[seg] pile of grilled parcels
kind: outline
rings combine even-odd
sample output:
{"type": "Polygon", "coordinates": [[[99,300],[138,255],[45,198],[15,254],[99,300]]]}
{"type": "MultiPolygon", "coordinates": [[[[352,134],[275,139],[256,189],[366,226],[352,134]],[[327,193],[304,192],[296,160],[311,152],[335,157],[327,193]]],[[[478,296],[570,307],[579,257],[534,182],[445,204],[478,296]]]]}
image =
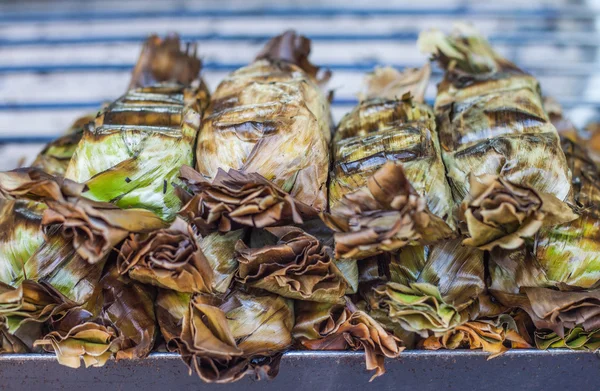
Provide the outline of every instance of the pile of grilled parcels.
{"type": "Polygon", "coordinates": [[[494,52],[485,39],[468,26],[459,26],[452,34],[424,31],[417,44],[445,70],[433,108],[423,102],[431,68],[403,70],[382,67],[367,75],[359,104],[334,127],[329,112],[328,73],[309,63],[310,40],[289,31],[272,39],[250,64],[230,74],[211,95],[201,78],[196,46],[182,46],[178,37],[150,37],[144,46],[126,94],[91,115],[77,120],[66,135],[49,144],[30,167],[0,173],[0,353],[22,353],[43,350],[55,352],[60,363],[73,367],[102,365],[109,359],[143,358],[156,349],[178,352],[187,365],[207,382],[230,382],[251,374],[262,378],[276,376],[281,355],[291,349],[365,350],[366,367],[378,376],[384,373],[384,359],[396,357],[405,349],[482,349],[496,356],[513,347],[596,349],[600,343],[600,297],[599,194],[597,168],[576,137],[561,137],[554,124],[564,124],[559,110],[546,110],[537,80],[494,52]]]}

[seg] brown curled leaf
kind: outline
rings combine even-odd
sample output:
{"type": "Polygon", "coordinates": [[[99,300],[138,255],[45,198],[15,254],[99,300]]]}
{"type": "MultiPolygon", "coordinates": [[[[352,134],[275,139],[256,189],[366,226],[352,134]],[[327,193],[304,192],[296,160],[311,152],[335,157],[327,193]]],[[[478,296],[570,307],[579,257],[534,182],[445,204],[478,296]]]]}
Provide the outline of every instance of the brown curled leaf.
{"type": "Polygon", "coordinates": [[[128,89],[144,87],[162,82],[173,82],[185,85],[191,84],[194,80],[198,79],[202,65],[201,60],[196,56],[197,48],[195,44],[187,44],[184,50],[178,34],[172,34],[162,39],[156,35],[150,36],[145,42],[141,53],[132,74],[132,78],[128,89]]]}
{"type": "Polygon", "coordinates": [[[52,226],[58,226],[63,237],[72,243],[73,247],[79,255],[90,263],[100,262],[117,244],[127,237],[129,232],[147,232],[161,227],[165,224],[155,215],[149,211],[141,209],[131,209],[123,210],[111,204],[89,200],[82,196],[86,186],[67,179],[52,176],[36,168],[26,168],[0,173],[0,193],[6,197],[27,198],[46,203],[48,207],[43,213],[42,224],[46,233],[52,226]]]}
{"type": "Polygon", "coordinates": [[[23,323],[30,322],[44,322],[53,315],[61,313],[76,305],[64,296],[49,284],[36,282],[29,280],[24,280],[18,287],[14,288],[0,282],[0,316],[5,317],[5,323],[11,333],[15,332],[23,323]]]}
{"type": "Polygon", "coordinates": [[[350,302],[345,305],[302,302],[297,303],[296,325],[293,331],[294,337],[298,339],[303,346],[311,350],[364,350],[367,370],[375,370],[375,374],[371,377],[371,381],[385,373],[384,358],[397,358],[404,349],[401,345],[401,341],[392,334],[387,332],[381,325],[365,312],[359,310],[350,302]]]}
{"type": "Polygon", "coordinates": [[[191,295],[172,291],[163,291],[159,295],[157,303],[157,313],[162,332],[171,351],[178,351],[189,368],[194,371],[206,382],[225,383],[236,381],[247,375],[254,375],[258,378],[271,378],[277,374],[281,353],[292,344],[291,330],[293,325],[293,306],[291,301],[274,295],[255,295],[234,291],[223,299],[201,294],[191,295]]]}
{"type": "Polygon", "coordinates": [[[521,306],[530,316],[536,328],[552,330],[559,338],[565,338],[565,331],[577,327],[582,327],[587,333],[595,330],[600,329],[600,291],[596,290],[575,292],[576,291],[561,291],[545,288],[521,288],[521,291],[525,293],[527,299],[516,304],[521,306]]]}
{"type": "Polygon", "coordinates": [[[358,95],[361,100],[365,100],[377,98],[392,99],[399,99],[405,97],[407,93],[411,95],[413,101],[423,103],[426,88],[427,88],[431,73],[430,65],[428,64],[419,69],[415,68],[410,68],[401,72],[389,66],[375,68],[373,72],[367,75],[364,82],[366,90],[358,95]]]}
{"type": "Polygon", "coordinates": [[[479,248],[483,250],[490,250],[496,247],[507,249],[515,249],[523,245],[524,239],[535,235],[542,226],[553,226],[574,220],[578,217],[567,204],[559,200],[553,195],[539,193],[528,187],[514,184],[501,177],[493,175],[485,175],[477,176],[471,175],[470,182],[471,196],[462,203],[460,211],[460,219],[465,222],[470,238],[464,239],[463,244],[479,248]]]}
{"type": "Polygon", "coordinates": [[[86,366],[103,366],[109,358],[115,356],[116,360],[125,359],[138,359],[146,357],[153,348],[158,329],[154,309],[155,293],[154,288],[143,285],[118,274],[117,268],[112,265],[101,279],[93,297],[82,306],[73,308],[64,314],[57,314],[47,323],[51,331],[35,342],[34,346],[42,346],[48,351],[54,351],[60,363],[67,366],[78,368],[82,358],[86,366]]]}
{"type": "Polygon", "coordinates": [[[117,332],[121,339],[116,355],[116,359],[140,359],[145,357],[150,353],[154,346],[158,331],[154,305],[156,293],[154,288],[140,283],[118,273],[117,267],[112,265],[100,281],[102,292],[101,308],[97,308],[104,324],[110,324],[117,332]]]}
{"type": "Polygon", "coordinates": [[[0,354],[16,354],[29,353],[30,351],[29,347],[16,335],[14,333],[10,333],[5,323],[6,321],[4,318],[0,317],[0,354]]]}
{"type": "Polygon", "coordinates": [[[147,234],[133,234],[125,241],[121,247],[117,263],[119,272],[143,283],[181,292],[200,292],[211,293],[213,284],[213,271],[198,242],[200,240],[194,232],[191,226],[178,217],[169,228],[157,230],[147,234]]]}
{"type": "Polygon", "coordinates": [[[265,246],[260,248],[249,248],[242,241],[238,241],[236,248],[236,257],[240,265],[238,273],[240,281],[247,286],[266,290],[284,297],[292,299],[334,303],[339,303],[347,288],[347,283],[331,257],[329,249],[321,245],[318,239],[296,227],[278,227],[266,229],[278,238],[277,244],[265,246]]]}
{"type": "Polygon", "coordinates": [[[520,334],[514,321],[509,315],[502,315],[497,319],[493,320],[483,319],[467,322],[459,326],[440,335],[433,335],[429,337],[421,342],[423,348],[430,350],[447,349],[460,349],[464,348],[473,349],[481,349],[492,354],[488,358],[494,358],[512,348],[530,348],[531,346],[520,334]]]}
{"type": "Polygon", "coordinates": [[[332,74],[328,71],[318,79],[317,79],[320,68],[314,65],[308,60],[311,50],[311,41],[306,36],[298,35],[293,30],[289,30],[271,39],[259,53],[256,57],[256,60],[266,59],[273,62],[282,61],[294,64],[299,67],[310,76],[321,84],[326,83],[332,74]]]}
{"type": "Polygon", "coordinates": [[[426,199],[416,192],[406,177],[401,164],[388,161],[369,179],[366,186],[344,196],[337,207],[328,214],[323,214],[322,218],[329,227],[335,231],[335,250],[337,258],[345,258],[364,259],[385,252],[391,252],[408,245],[434,242],[452,235],[452,230],[443,220],[429,211],[426,204],[426,199]]]}
{"type": "Polygon", "coordinates": [[[117,352],[122,341],[114,327],[104,325],[89,312],[82,309],[76,309],[68,313],[58,321],[54,323],[54,330],[35,342],[34,346],[42,346],[46,351],[55,352],[59,363],[72,368],[79,368],[83,359],[86,368],[91,366],[98,367],[102,366],[117,352]]]}
{"type": "Polygon", "coordinates": [[[85,189],[85,185],[74,182],[70,180],[50,175],[38,168],[31,168],[27,167],[10,171],[0,172],[0,196],[7,199],[28,199],[36,201],[54,200],[55,201],[65,201],[67,197],[75,197],[80,195],[85,189]]]}
{"type": "Polygon", "coordinates": [[[212,182],[208,181],[192,168],[184,165],[181,169],[180,177],[194,195],[190,199],[189,194],[180,191],[180,197],[185,204],[180,213],[196,226],[203,235],[216,231],[226,232],[247,226],[261,228],[293,222],[300,225],[304,218],[318,216],[315,209],[298,201],[259,174],[255,173],[249,173],[232,169],[227,172],[220,169],[212,182]]]}

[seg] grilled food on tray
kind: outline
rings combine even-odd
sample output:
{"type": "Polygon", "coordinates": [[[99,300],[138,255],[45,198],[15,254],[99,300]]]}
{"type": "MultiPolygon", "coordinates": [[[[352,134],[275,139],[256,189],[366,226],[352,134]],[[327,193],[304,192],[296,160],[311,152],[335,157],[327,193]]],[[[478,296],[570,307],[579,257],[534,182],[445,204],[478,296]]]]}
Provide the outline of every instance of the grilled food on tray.
{"type": "Polygon", "coordinates": [[[210,99],[193,45],[183,48],[177,36],[147,39],[127,92],[93,117],[78,119],[70,133],[47,145],[31,167],[0,173],[0,353],[54,352],[60,363],[71,367],[104,365],[108,360],[142,358],[158,348],[178,353],[190,369],[206,382],[229,383],[249,375],[269,379],[277,374],[282,354],[291,349],[365,351],[365,365],[376,377],[385,373],[384,359],[398,357],[406,349],[481,349],[496,357],[511,348],[554,347],[596,350],[600,345],[599,174],[577,132],[556,103],[542,101],[538,81],[495,53],[478,33],[464,26],[451,35],[426,31],[419,45],[433,55],[445,71],[433,109],[423,102],[430,75],[429,66],[402,71],[380,67],[369,75],[359,104],[343,117],[332,137],[328,97],[320,87],[329,75],[308,62],[311,41],[290,31],[272,39],[250,64],[225,77],[210,99]]]}

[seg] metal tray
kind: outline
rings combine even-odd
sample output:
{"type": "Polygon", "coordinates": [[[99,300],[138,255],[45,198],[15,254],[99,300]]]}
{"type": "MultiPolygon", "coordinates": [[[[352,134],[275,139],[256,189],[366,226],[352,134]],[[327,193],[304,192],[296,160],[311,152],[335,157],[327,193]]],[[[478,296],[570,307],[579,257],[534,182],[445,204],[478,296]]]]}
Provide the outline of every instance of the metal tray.
{"type": "Polygon", "coordinates": [[[563,350],[543,351],[525,349],[510,351],[491,360],[488,353],[464,350],[448,351],[406,351],[397,359],[385,361],[387,373],[369,383],[371,374],[364,368],[364,356],[362,352],[291,351],[285,354],[282,360],[279,375],[272,381],[256,381],[247,377],[236,383],[224,385],[203,383],[195,374],[189,375],[187,368],[176,353],[155,353],[145,360],[110,362],[101,368],[73,369],[59,365],[54,356],[49,354],[8,355],[0,356],[0,389],[13,390],[117,390],[178,390],[215,389],[240,390],[370,390],[481,390],[485,389],[504,390],[596,390],[600,384],[600,358],[594,353],[563,350]]]}

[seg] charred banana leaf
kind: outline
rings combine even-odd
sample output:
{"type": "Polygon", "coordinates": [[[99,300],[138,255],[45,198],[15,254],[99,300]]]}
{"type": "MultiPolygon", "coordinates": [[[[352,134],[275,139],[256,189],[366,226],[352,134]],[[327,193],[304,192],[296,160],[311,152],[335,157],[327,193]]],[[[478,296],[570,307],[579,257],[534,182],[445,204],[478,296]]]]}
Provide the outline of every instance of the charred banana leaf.
{"type": "Polygon", "coordinates": [[[365,312],[358,309],[347,297],[346,304],[321,303],[296,301],[296,324],[293,330],[293,337],[301,343],[303,347],[313,350],[365,350],[366,369],[376,371],[370,381],[385,373],[384,362],[385,358],[397,358],[403,350],[402,341],[387,331],[374,319],[365,312]]]}
{"type": "Polygon", "coordinates": [[[292,345],[291,331],[294,323],[293,303],[279,296],[267,294],[250,294],[238,291],[233,291],[223,299],[200,294],[192,295],[171,291],[161,290],[157,299],[157,316],[161,330],[169,348],[180,353],[184,362],[206,382],[227,383],[235,381],[252,374],[258,378],[271,378],[277,374],[281,353],[292,345]]]}
{"type": "Polygon", "coordinates": [[[104,365],[108,359],[114,355],[118,359],[139,359],[148,355],[153,347],[158,330],[154,309],[155,291],[153,287],[143,285],[120,275],[114,265],[110,265],[97,288],[94,297],[83,306],[74,308],[60,316],[56,316],[49,322],[50,332],[35,342],[35,346],[41,346],[56,353],[59,363],[77,369],[82,359],[87,367],[104,365]]]}
{"type": "Polygon", "coordinates": [[[491,252],[490,270],[493,293],[504,305],[521,308],[528,312],[538,330],[535,341],[541,347],[556,346],[580,348],[593,345],[594,336],[600,327],[600,284],[600,234],[599,225],[600,176],[594,164],[582,148],[570,139],[563,138],[562,144],[573,178],[574,208],[581,217],[571,223],[555,227],[542,229],[533,240],[517,251],[495,250],[491,252]]]}
{"type": "Polygon", "coordinates": [[[332,258],[330,249],[322,245],[317,238],[305,232],[301,228],[287,226],[266,229],[278,239],[276,243],[263,245],[256,248],[249,247],[239,240],[236,246],[236,258],[239,263],[238,277],[240,282],[249,287],[260,288],[287,298],[299,300],[333,303],[340,303],[348,287],[345,277],[332,258]]]}
{"type": "Polygon", "coordinates": [[[95,201],[110,202],[124,209],[142,208],[152,211],[165,220],[172,220],[181,204],[174,191],[174,184],[179,183],[178,175],[181,165],[193,165],[194,147],[203,111],[208,102],[208,91],[199,76],[201,64],[189,46],[182,52],[178,36],[172,36],[162,40],[154,36],[147,41],[134,71],[130,91],[100,112],[94,124],[87,126],[65,174],[67,178],[87,185],[86,197],[95,201]]]}
{"type": "MultiPolygon", "coordinates": [[[[422,51],[432,54],[445,71],[444,80],[439,84],[435,107],[435,111],[439,126],[438,130],[443,158],[455,202],[478,202],[480,194],[474,194],[469,176],[493,175],[498,176],[516,186],[527,187],[538,195],[543,194],[561,201],[570,201],[571,183],[568,165],[560,144],[558,133],[544,109],[538,81],[493,51],[488,42],[471,27],[466,25],[459,25],[453,34],[447,36],[439,31],[426,31],[419,37],[419,45],[422,51]]],[[[480,223],[468,227],[469,234],[477,243],[494,241],[496,236],[492,234],[498,229],[511,233],[515,232],[523,222],[520,214],[504,219],[493,211],[476,216],[480,223]]],[[[511,192],[503,192],[501,208],[506,211],[520,207],[518,200],[511,200],[511,192]]],[[[560,222],[566,222],[574,216],[566,214],[560,222]]],[[[495,193],[491,193],[492,204],[498,203],[495,193]]],[[[525,233],[532,237],[532,229],[525,233]]]]}
{"type": "Polygon", "coordinates": [[[95,202],[81,196],[85,186],[65,179],[54,177],[38,169],[30,168],[0,173],[0,203],[5,206],[3,218],[15,227],[7,227],[1,253],[2,273],[0,282],[17,289],[26,281],[34,281],[47,284],[69,300],[82,304],[92,295],[102,272],[107,256],[130,232],[145,232],[161,228],[164,224],[155,214],[143,209],[122,210],[112,204],[95,202]]]}
{"type": "Polygon", "coordinates": [[[235,244],[242,236],[243,231],[235,231],[224,235],[212,234],[204,238],[194,232],[193,227],[178,217],[170,227],[154,231],[148,234],[133,234],[122,244],[118,260],[118,268],[121,274],[128,274],[131,278],[140,282],[175,291],[192,293],[201,292],[208,293],[225,292],[229,285],[237,268],[237,263],[233,255],[235,244]]]}
{"type": "Polygon", "coordinates": [[[454,229],[451,194],[446,178],[432,109],[423,103],[423,91],[429,79],[430,70],[428,66],[418,70],[410,70],[400,73],[390,68],[378,69],[367,78],[367,91],[364,100],[341,120],[333,140],[334,163],[329,190],[329,204],[331,217],[325,219],[332,228],[339,232],[336,236],[336,256],[344,258],[365,258],[383,251],[392,251],[408,244],[431,242],[449,237],[454,229]]]}
{"type": "Polygon", "coordinates": [[[220,170],[228,171],[232,169],[260,175],[300,202],[320,210],[325,209],[327,204],[327,181],[329,165],[329,142],[331,137],[329,103],[318,85],[317,68],[308,62],[311,42],[306,38],[289,31],[270,41],[254,62],[232,73],[217,87],[203,121],[202,129],[198,138],[196,167],[201,175],[210,180],[217,178],[220,170]]]}

